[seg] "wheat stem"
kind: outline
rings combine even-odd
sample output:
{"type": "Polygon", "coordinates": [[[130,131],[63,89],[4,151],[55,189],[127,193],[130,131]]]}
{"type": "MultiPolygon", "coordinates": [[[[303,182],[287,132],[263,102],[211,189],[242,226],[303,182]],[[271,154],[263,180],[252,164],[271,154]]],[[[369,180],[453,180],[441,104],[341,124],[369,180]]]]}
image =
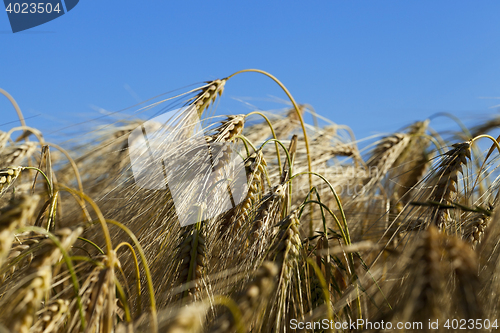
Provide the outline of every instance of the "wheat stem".
{"type": "Polygon", "coordinates": [[[35,167],[22,167],[22,170],[34,170],[40,173],[45,179],[47,183],[49,189],[49,193],[53,193],[52,185],[51,184],[48,178],[44,172],[39,169],[35,167]]]}
{"type": "Polygon", "coordinates": [[[292,160],[287,148],[285,146],[280,140],[277,140],[273,138],[271,139],[269,139],[264,142],[259,149],[262,150],[264,146],[268,143],[273,141],[281,146],[285,152],[287,156],[287,157],[289,173],[290,175],[292,171],[292,160]]]}
{"type": "Polygon", "coordinates": [[[64,185],[60,186],[66,191],[75,194],[79,196],[90,204],[94,210],[97,215],[99,221],[104,234],[105,239],[107,248],[107,256],[111,259],[113,250],[111,238],[109,230],[107,226],[106,221],[100,209],[94,201],[84,193],[77,191],[64,185]]]}
{"type": "Polygon", "coordinates": [[[21,111],[19,106],[13,97],[6,91],[4,89],[0,88],[0,93],[7,97],[15,109],[16,111],[20,121],[23,126],[26,126],[26,123],[23,115],[21,111]]]}
{"type": "Polygon", "coordinates": [[[130,307],[127,300],[126,294],[123,288],[119,282],[118,279],[115,278],[115,285],[118,292],[122,300],[122,303],[124,307],[125,313],[125,319],[127,323],[133,322],[132,321],[132,319],[130,311],[130,307]]]}
{"type": "Polygon", "coordinates": [[[346,217],[340,198],[331,184],[325,177],[320,174],[313,172],[303,171],[305,172],[300,172],[290,177],[289,181],[291,181],[296,177],[301,175],[308,174],[311,176],[314,175],[322,179],[329,187],[335,199],[340,212],[346,233],[346,239],[344,239],[347,245],[351,244],[350,236],[346,217]]]}
{"type": "MultiPolygon", "coordinates": [[[[308,171],[312,173],[312,165],[311,156],[308,137],[303,118],[300,109],[295,100],[291,94],[285,86],[275,77],[268,72],[256,69],[245,69],[232,74],[226,78],[228,80],[233,77],[241,73],[248,72],[253,72],[262,74],[270,78],[277,83],[286,94],[292,103],[295,109],[298,118],[300,122],[304,137],[304,141],[306,148],[307,155],[308,171]]],[[[310,222],[310,229],[309,233],[311,237],[313,233],[313,211],[311,211],[310,222]]],[[[313,185],[312,179],[312,175],[310,173],[309,178],[309,187],[311,188],[313,185]]]]}
{"type": "Polygon", "coordinates": [[[134,262],[134,266],[136,274],[136,283],[138,302],[139,303],[136,316],[138,316],[141,310],[142,304],[141,282],[140,279],[141,278],[140,273],[140,269],[137,257],[137,255],[132,245],[127,242],[122,242],[115,248],[115,252],[119,252],[117,251],[123,246],[127,247],[132,255],[132,257],[134,262]]]}
{"type": "Polygon", "coordinates": [[[78,239],[88,243],[94,247],[103,255],[105,255],[105,252],[96,244],[90,240],[87,239],[82,237],[79,237],[78,239]]]}
{"type": "MultiPolygon", "coordinates": [[[[258,111],[254,111],[244,116],[246,117],[250,116],[254,114],[255,114],[259,115],[263,117],[267,123],[272,133],[273,138],[276,140],[278,140],[274,129],[269,119],[262,113],[258,111]]],[[[278,143],[276,142],[275,141],[276,154],[278,162],[278,165],[281,166],[281,159],[279,151],[278,143]]],[[[280,178],[281,176],[281,167],[279,167],[279,168],[280,178]]]]}
{"type": "MultiPolygon", "coordinates": [[[[215,305],[220,304],[218,305],[223,305],[230,310],[231,313],[235,322],[236,330],[239,333],[243,333],[247,332],[245,327],[245,323],[243,321],[243,317],[241,311],[236,303],[233,299],[220,295],[216,295],[218,296],[214,296],[213,302],[215,305]]],[[[208,304],[206,305],[210,305],[212,304],[208,304]]]]}
{"type": "MultiPolygon", "coordinates": [[[[325,279],[320,269],[316,263],[312,258],[307,258],[307,263],[312,266],[317,277],[321,285],[323,292],[327,309],[327,316],[331,323],[332,321],[333,323],[333,308],[331,304],[329,290],[325,279]]],[[[331,331],[331,329],[328,330],[331,331]]]]}
{"type": "Polygon", "coordinates": [[[500,154],[500,146],[498,141],[491,136],[486,134],[482,134],[475,137],[470,141],[472,143],[481,138],[489,138],[492,142],[493,140],[493,145],[496,147],[500,154]]]}

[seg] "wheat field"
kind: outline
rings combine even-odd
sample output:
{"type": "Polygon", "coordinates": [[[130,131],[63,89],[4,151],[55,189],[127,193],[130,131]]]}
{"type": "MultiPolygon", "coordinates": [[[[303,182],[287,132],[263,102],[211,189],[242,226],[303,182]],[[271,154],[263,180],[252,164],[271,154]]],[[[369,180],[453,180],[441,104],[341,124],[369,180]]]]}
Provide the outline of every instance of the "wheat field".
{"type": "MultiPolygon", "coordinates": [[[[462,129],[451,134],[433,130],[433,120],[423,119],[395,133],[380,137],[362,150],[349,127],[329,122],[324,127],[303,122],[306,112],[318,117],[307,104],[297,104],[280,80],[263,71],[247,70],[208,83],[175,97],[180,104],[191,107],[180,117],[195,116],[203,118],[204,138],[209,144],[230,145],[242,157],[247,184],[243,200],[226,210],[217,196],[212,197],[209,205],[194,209],[196,223],[181,227],[172,189],[148,189],[136,185],[129,155],[130,133],[145,122],[139,118],[119,120],[89,134],[84,144],[67,149],[45,140],[42,131],[27,125],[16,102],[12,103],[22,125],[0,133],[0,332],[177,332],[498,332],[500,281],[500,219],[495,213],[499,191],[498,168],[499,141],[488,134],[499,126],[498,118],[468,127],[452,116],[446,120],[462,129]],[[280,84],[293,106],[283,114],[258,112],[220,117],[213,113],[232,76],[251,71],[260,73],[280,84]],[[209,211],[212,217],[201,220],[199,213],[209,211]]],[[[181,177],[207,172],[196,146],[180,143],[163,165],[173,170],[181,160],[190,168],[177,170],[181,177]]],[[[210,170],[217,178],[199,186],[211,189],[223,178],[229,153],[223,149],[212,152],[210,170]]],[[[187,188],[184,202],[190,202],[197,188],[187,188]]]]}

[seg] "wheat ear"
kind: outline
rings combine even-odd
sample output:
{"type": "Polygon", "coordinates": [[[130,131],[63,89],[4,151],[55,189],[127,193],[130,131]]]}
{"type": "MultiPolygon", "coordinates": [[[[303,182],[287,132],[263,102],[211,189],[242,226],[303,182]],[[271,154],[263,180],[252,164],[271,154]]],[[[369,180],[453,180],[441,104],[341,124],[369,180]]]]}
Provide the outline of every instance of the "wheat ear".
{"type": "Polygon", "coordinates": [[[0,272],[3,272],[0,278],[0,282],[4,282],[9,279],[16,270],[20,269],[26,265],[29,265],[34,258],[34,252],[41,247],[40,245],[48,236],[38,234],[31,232],[27,232],[25,233],[16,235],[6,263],[0,272]]]}
{"type": "Polygon", "coordinates": [[[182,240],[178,249],[177,258],[180,264],[178,271],[180,272],[178,277],[179,285],[193,281],[195,282],[195,286],[186,290],[183,294],[184,297],[194,298],[199,290],[200,289],[198,280],[202,278],[204,269],[206,265],[206,247],[203,226],[199,223],[186,227],[182,236],[181,235],[182,240]]]}
{"type": "MultiPolygon", "coordinates": [[[[462,167],[467,164],[467,159],[471,159],[470,143],[466,142],[452,145],[453,149],[446,152],[444,158],[439,165],[431,181],[432,193],[428,200],[444,204],[449,204],[454,200],[457,193],[457,189],[458,173],[463,173],[462,167]]],[[[442,228],[446,225],[449,215],[448,209],[439,207],[435,207],[433,210],[433,222],[438,228],[442,228]]]]}
{"type": "Polygon", "coordinates": [[[22,167],[18,166],[16,167],[9,167],[1,169],[0,170],[0,196],[5,193],[14,182],[20,174],[22,169],[22,167]]]}
{"type": "Polygon", "coordinates": [[[372,186],[377,182],[378,182],[384,177],[394,164],[403,151],[407,148],[407,146],[410,141],[410,136],[405,133],[397,133],[383,138],[374,149],[371,156],[368,161],[367,164],[371,178],[367,180],[367,185],[372,186]]]}
{"type": "Polygon", "coordinates": [[[35,151],[37,147],[37,142],[24,142],[26,143],[19,144],[15,146],[11,146],[3,148],[0,152],[0,167],[7,167],[7,166],[19,164],[19,162],[25,158],[30,158],[35,151]]]}
{"type": "Polygon", "coordinates": [[[252,212],[257,202],[261,199],[262,193],[265,187],[264,178],[267,165],[263,154],[261,150],[259,150],[250,156],[244,161],[247,175],[248,190],[245,198],[238,208],[237,212],[230,218],[225,221],[221,225],[221,230],[222,234],[228,233],[232,235],[240,229],[245,221],[252,215],[252,212]]]}
{"type": "Polygon", "coordinates": [[[218,79],[213,81],[207,82],[207,84],[195,98],[193,104],[195,105],[199,118],[203,113],[210,105],[210,104],[214,102],[217,97],[222,95],[226,81],[226,79],[218,79]]]}
{"type": "Polygon", "coordinates": [[[7,207],[0,210],[0,268],[7,257],[11,248],[14,238],[13,231],[17,228],[22,227],[32,218],[39,200],[39,196],[35,195],[36,196],[21,196],[11,201],[11,204],[7,207]]]}
{"type": "Polygon", "coordinates": [[[405,283],[406,289],[402,290],[394,289],[392,295],[389,296],[389,300],[394,299],[391,303],[396,304],[395,309],[392,313],[393,318],[403,321],[424,321],[442,319],[448,313],[447,304],[444,302],[446,294],[445,290],[446,282],[444,271],[441,263],[442,255],[442,238],[439,231],[435,226],[431,225],[424,233],[422,238],[413,252],[402,276],[407,282],[405,283]]]}
{"type": "MultiPolygon", "coordinates": [[[[61,260],[61,249],[51,240],[47,239],[41,248],[40,252],[35,257],[26,273],[26,277],[21,285],[16,286],[10,293],[7,303],[1,304],[5,314],[9,313],[8,317],[3,316],[3,321],[6,326],[14,332],[27,333],[34,322],[35,313],[41,305],[46,292],[50,291],[52,280],[52,266],[61,260]]],[[[83,230],[81,227],[73,231],[66,229],[61,229],[56,233],[64,250],[68,249],[76,240],[83,230]]]]}
{"type": "Polygon", "coordinates": [[[37,313],[38,319],[33,326],[30,331],[33,332],[49,333],[50,332],[58,332],[58,328],[62,326],[65,320],[65,315],[69,308],[70,301],[62,299],[58,299],[51,302],[44,308],[37,313]]]}

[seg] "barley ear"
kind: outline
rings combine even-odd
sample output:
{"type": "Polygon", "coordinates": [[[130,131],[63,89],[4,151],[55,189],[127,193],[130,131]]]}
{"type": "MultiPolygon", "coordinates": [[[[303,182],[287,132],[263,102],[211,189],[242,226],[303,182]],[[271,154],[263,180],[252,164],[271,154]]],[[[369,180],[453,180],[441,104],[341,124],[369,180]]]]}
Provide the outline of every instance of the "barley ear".
{"type": "Polygon", "coordinates": [[[222,95],[226,81],[226,79],[218,79],[213,81],[207,82],[207,86],[203,88],[199,94],[195,98],[193,103],[195,106],[199,117],[201,117],[204,111],[214,102],[217,97],[222,95]]]}
{"type": "Polygon", "coordinates": [[[17,228],[23,227],[32,218],[39,200],[39,195],[29,196],[24,195],[12,200],[10,205],[0,210],[0,268],[7,257],[11,248],[14,238],[13,232],[17,228]]]}

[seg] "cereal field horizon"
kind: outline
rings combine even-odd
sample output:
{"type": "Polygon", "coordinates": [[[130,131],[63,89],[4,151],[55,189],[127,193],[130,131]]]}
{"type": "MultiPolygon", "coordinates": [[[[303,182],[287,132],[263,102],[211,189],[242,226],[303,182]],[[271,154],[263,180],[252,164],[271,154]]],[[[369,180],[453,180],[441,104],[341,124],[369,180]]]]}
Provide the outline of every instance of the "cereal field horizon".
{"type": "Polygon", "coordinates": [[[169,103],[179,106],[172,123],[160,123],[155,130],[168,132],[168,140],[154,140],[153,152],[132,157],[133,131],[146,134],[145,119],[114,116],[114,121],[74,139],[72,144],[46,141],[43,132],[26,119],[12,97],[4,89],[0,92],[12,101],[12,114],[18,113],[20,124],[0,134],[0,333],[131,332],[452,332],[466,331],[497,332],[500,313],[500,216],[496,213],[499,197],[499,116],[480,122],[463,121],[450,114],[439,114],[456,132],[435,130],[435,117],[410,123],[400,131],[378,137],[360,149],[362,141],[349,127],[321,117],[307,104],[297,103],[281,81],[261,70],[244,70],[142,108],[147,109],[169,103]],[[215,116],[217,106],[232,78],[247,72],[258,72],[280,86],[291,106],[283,115],[260,111],[215,116]],[[198,141],[187,139],[197,125],[189,122],[197,118],[204,129],[198,141]],[[138,175],[133,163],[140,161],[144,172],[138,175]],[[306,114],[312,115],[313,122],[303,122],[306,114]],[[167,153],[155,155],[160,146],[167,153]]]}

